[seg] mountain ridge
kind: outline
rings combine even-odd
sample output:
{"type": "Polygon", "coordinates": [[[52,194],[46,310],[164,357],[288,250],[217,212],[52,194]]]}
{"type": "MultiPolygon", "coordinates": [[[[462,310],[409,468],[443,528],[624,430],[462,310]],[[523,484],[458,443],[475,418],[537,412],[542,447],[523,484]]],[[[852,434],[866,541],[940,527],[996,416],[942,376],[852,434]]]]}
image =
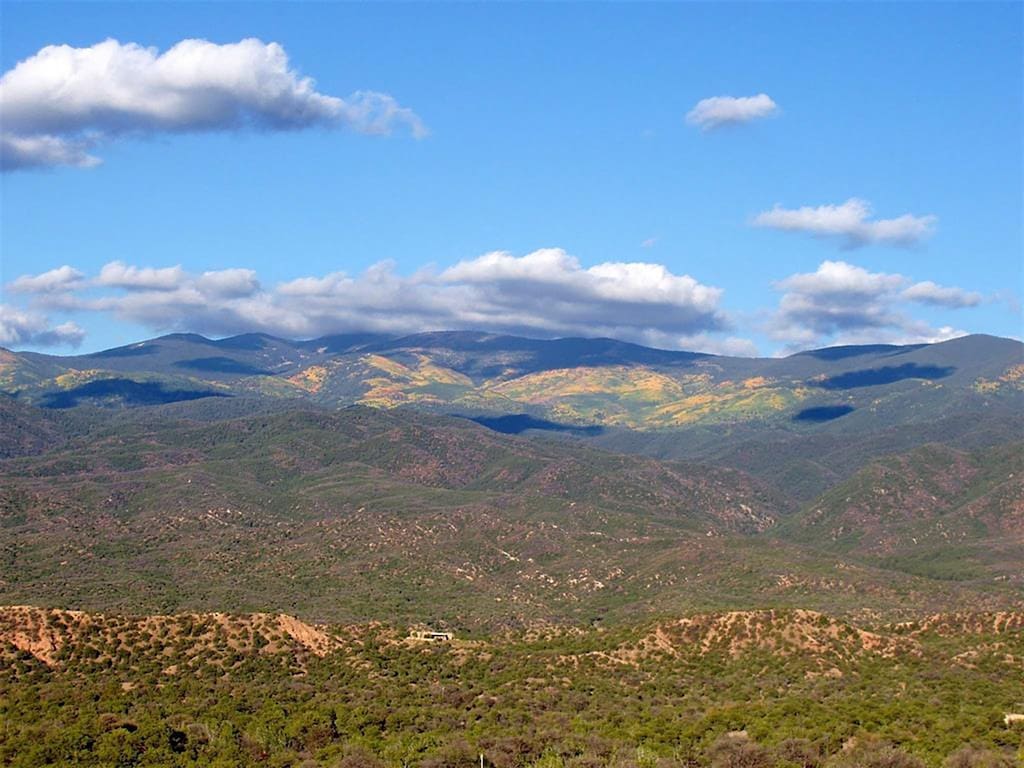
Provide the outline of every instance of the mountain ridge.
{"type": "Polygon", "coordinates": [[[497,430],[586,441],[608,450],[727,465],[785,485],[799,500],[810,500],[875,457],[934,441],[975,449],[1009,440],[1024,429],[1024,343],[979,334],[931,344],[846,346],[804,351],[782,358],[735,358],[658,350],[606,339],[541,340],[465,331],[392,336],[357,334],[293,342],[258,333],[212,340],[193,334],[172,334],[92,355],[63,357],[0,353],[0,392],[18,401],[73,413],[84,407],[176,409],[208,418],[309,407],[331,409],[356,404],[466,417],[497,430]]]}
{"type": "MultiPolygon", "coordinates": [[[[1024,390],[1024,343],[981,334],[927,345],[839,347],[810,350],[781,358],[741,358],[656,349],[609,339],[566,338],[542,340],[473,332],[441,332],[394,337],[361,334],[294,342],[257,333],[212,340],[195,334],[172,334],[92,354],[63,357],[4,351],[0,357],[0,391],[59,408],[82,399],[130,404],[141,386],[163,391],[167,401],[189,397],[249,394],[257,396],[307,399],[334,405],[366,402],[385,407],[405,405],[448,412],[512,413],[517,407],[552,420],[647,430],[685,428],[693,424],[793,420],[822,423],[847,418],[877,400],[876,391],[890,399],[910,393],[915,382],[948,391],[939,394],[971,400],[973,395],[1003,396],[1024,390]]],[[[939,404],[948,399],[924,392],[939,404]]]]}
{"type": "Polygon", "coordinates": [[[66,359],[105,356],[131,356],[132,352],[150,343],[165,341],[181,341],[228,349],[258,349],[265,344],[278,344],[310,349],[340,345],[344,349],[367,346],[379,350],[394,347],[447,345],[456,348],[499,342],[522,346],[565,345],[571,343],[592,342],[602,346],[694,357],[721,358],[752,360],[782,360],[800,357],[815,357],[829,359],[840,359],[874,353],[896,353],[923,348],[974,342],[1024,344],[1018,339],[982,333],[974,333],[934,342],[836,345],[796,351],[782,356],[735,356],[689,350],[675,350],[648,346],[611,337],[531,337],[500,333],[466,330],[442,330],[400,334],[354,332],[293,339],[260,332],[250,332],[221,337],[209,337],[195,332],[173,332],[87,353],[60,355],[31,351],[20,351],[0,346],[0,352],[46,359],[66,359]]]}

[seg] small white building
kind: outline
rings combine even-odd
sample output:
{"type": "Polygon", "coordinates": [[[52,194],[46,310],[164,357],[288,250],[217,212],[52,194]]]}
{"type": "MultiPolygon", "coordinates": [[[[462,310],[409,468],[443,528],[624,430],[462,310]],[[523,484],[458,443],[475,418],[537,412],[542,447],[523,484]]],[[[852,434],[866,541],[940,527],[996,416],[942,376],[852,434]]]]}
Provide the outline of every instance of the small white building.
{"type": "Polygon", "coordinates": [[[410,636],[412,639],[430,642],[451,642],[454,636],[452,632],[429,630],[413,630],[410,636]]]}

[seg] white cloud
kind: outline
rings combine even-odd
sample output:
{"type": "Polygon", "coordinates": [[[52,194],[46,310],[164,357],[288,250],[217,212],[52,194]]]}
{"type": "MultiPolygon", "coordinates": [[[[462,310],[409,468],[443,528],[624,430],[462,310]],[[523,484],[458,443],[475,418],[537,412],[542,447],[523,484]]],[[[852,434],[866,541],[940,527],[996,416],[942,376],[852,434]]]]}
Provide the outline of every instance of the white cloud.
{"type": "Polygon", "coordinates": [[[762,93],[754,96],[746,97],[716,96],[699,101],[686,117],[687,122],[707,131],[724,126],[740,124],[771,116],[777,113],[779,106],[766,94],[762,93]]]}
{"type": "Polygon", "coordinates": [[[803,232],[822,237],[836,237],[842,239],[845,245],[851,248],[873,243],[878,243],[901,246],[912,246],[932,235],[937,218],[931,215],[919,216],[907,214],[891,219],[869,219],[872,213],[870,203],[856,198],[852,198],[839,205],[806,206],[798,209],[785,209],[777,204],[773,209],[758,214],[753,220],[754,226],[776,229],[789,232],[803,232]]]}
{"type": "Polygon", "coordinates": [[[204,272],[195,282],[200,291],[211,296],[228,297],[241,297],[250,296],[257,292],[260,287],[256,272],[250,269],[235,268],[217,271],[204,272]]]}
{"type": "Polygon", "coordinates": [[[160,55],[156,49],[110,39],[87,48],[48,45],[0,77],[0,109],[3,113],[3,135],[0,139],[0,165],[4,170],[63,165],[90,167],[100,160],[88,153],[91,148],[116,136],[243,129],[292,130],[316,126],[341,126],[366,134],[389,134],[403,127],[419,138],[428,132],[419,117],[386,94],[362,90],[345,99],[318,93],[311,78],[300,76],[291,66],[282,46],[253,39],[221,45],[204,40],[183,40],[160,55]]]}
{"type": "Polygon", "coordinates": [[[946,288],[930,282],[912,283],[909,278],[898,274],[874,273],[842,261],[824,261],[814,273],[795,274],[774,284],[782,293],[778,307],[769,320],[766,330],[772,337],[785,342],[790,350],[835,343],[848,344],[888,342],[893,343],[915,343],[950,338],[965,333],[949,326],[936,329],[908,315],[900,305],[907,302],[932,304],[950,308],[972,307],[981,301],[980,295],[957,288],[946,288]]]}
{"type": "Polygon", "coordinates": [[[68,265],[65,265],[37,275],[24,275],[11,282],[7,287],[12,293],[50,293],[70,290],[81,285],[84,274],[68,265]]]}
{"type": "Polygon", "coordinates": [[[960,308],[977,306],[982,302],[983,298],[980,293],[967,291],[956,287],[944,287],[930,281],[924,281],[912,285],[903,291],[902,296],[906,300],[920,303],[949,308],[960,308]]]}
{"type": "Polygon", "coordinates": [[[720,289],[703,285],[687,275],[675,275],[661,264],[608,262],[584,269],[577,259],[560,249],[550,248],[517,257],[505,252],[492,252],[472,260],[461,262],[443,272],[440,279],[449,285],[470,287],[477,300],[471,312],[478,322],[507,322],[512,328],[520,321],[547,328],[552,332],[585,333],[597,324],[604,328],[629,328],[627,335],[633,337],[644,328],[654,328],[667,333],[685,334],[725,327],[717,308],[722,293],[720,289]]]}
{"type": "Polygon", "coordinates": [[[724,329],[730,324],[719,306],[722,290],[704,285],[687,275],[676,275],[660,264],[610,262],[587,267],[561,249],[544,249],[520,256],[498,251],[458,263],[442,271],[425,270],[402,276],[386,261],[354,276],[343,273],[301,277],[265,290],[252,270],[236,269],[192,275],[179,267],[151,268],[113,262],[103,267],[98,277],[86,282],[90,290],[39,295],[40,307],[70,312],[102,312],[158,330],[185,330],[218,335],[257,331],[292,337],[309,337],[348,331],[406,333],[429,330],[469,329],[543,336],[604,336],[684,348],[691,342],[709,346],[723,342],[707,335],[724,329]]]}
{"type": "Polygon", "coordinates": [[[795,274],[777,283],[777,287],[783,289],[790,295],[798,295],[838,303],[856,303],[890,293],[906,283],[906,278],[900,275],[880,273],[871,273],[860,267],[841,261],[826,261],[821,263],[814,273],[795,274]]]}
{"type": "Polygon", "coordinates": [[[391,135],[398,127],[406,127],[414,138],[420,139],[429,135],[429,130],[420,118],[411,109],[401,106],[391,95],[370,91],[357,91],[348,98],[342,111],[342,121],[357,132],[374,135],[391,135]]]}
{"type": "Polygon", "coordinates": [[[130,289],[147,290],[172,290],[179,286],[184,276],[184,270],[179,266],[164,268],[141,268],[127,265],[119,261],[114,261],[104,265],[95,281],[97,285],[130,289]]]}
{"type": "Polygon", "coordinates": [[[657,333],[652,333],[643,338],[643,343],[649,346],[661,348],[678,349],[717,355],[740,357],[755,357],[759,355],[758,346],[751,340],[746,338],[733,336],[723,337],[704,332],[698,334],[679,336],[657,333]]]}
{"type": "Polygon", "coordinates": [[[967,335],[971,332],[948,325],[934,327],[925,322],[904,316],[902,325],[871,329],[852,330],[830,339],[812,338],[806,342],[793,343],[786,345],[782,352],[787,353],[830,345],[890,344],[895,345],[926,344],[936,343],[967,335]]]}
{"type": "Polygon", "coordinates": [[[72,140],[49,135],[19,136],[8,134],[0,134],[0,170],[9,171],[62,166],[89,168],[101,164],[100,159],[87,153],[92,142],[82,140],[72,140]]]}
{"type": "MultiPolygon", "coordinates": [[[[363,331],[399,334],[433,330],[478,330],[538,337],[605,336],[657,347],[744,356],[758,352],[751,339],[727,334],[735,324],[721,306],[723,291],[653,262],[608,262],[587,266],[560,248],[543,248],[521,256],[502,251],[490,252],[443,269],[425,269],[403,276],[391,262],[381,262],[354,276],[341,272],[306,276],[264,287],[253,270],[242,268],[193,273],[178,266],[155,268],[110,261],[96,276],[84,276],[69,266],[17,280],[32,289],[32,310],[69,313],[102,313],[158,331],[190,331],[215,336],[257,331],[290,338],[309,338],[336,333],[363,331]]],[[[915,342],[947,338],[964,333],[951,325],[934,327],[908,314],[911,307],[922,304],[947,309],[973,307],[983,300],[979,294],[891,273],[876,272],[842,261],[823,261],[814,271],[790,275],[772,286],[781,294],[777,308],[759,323],[759,329],[791,350],[836,343],[915,342]]],[[[48,331],[73,342],[76,328],[50,329],[35,315],[30,329],[15,338],[32,338],[48,331]]]]}
{"type": "Polygon", "coordinates": [[[968,335],[968,331],[947,325],[934,328],[923,322],[917,321],[911,321],[902,329],[894,330],[882,337],[876,335],[867,337],[862,341],[858,341],[856,336],[850,337],[850,341],[843,343],[885,343],[901,345],[914,344],[927,344],[940,342],[968,335]]]}
{"type": "Polygon", "coordinates": [[[40,346],[44,347],[65,345],[75,347],[79,346],[86,334],[79,326],[72,322],[67,322],[51,327],[47,318],[31,312],[27,312],[5,304],[0,304],[0,344],[7,347],[18,346],[40,346]]]}
{"type": "Polygon", "coordinates": [[[650,237],[642,241],[639,245],[643,248],[649,248],[653,247],[657,244],[658,238],[654,237],[650,237]]]}

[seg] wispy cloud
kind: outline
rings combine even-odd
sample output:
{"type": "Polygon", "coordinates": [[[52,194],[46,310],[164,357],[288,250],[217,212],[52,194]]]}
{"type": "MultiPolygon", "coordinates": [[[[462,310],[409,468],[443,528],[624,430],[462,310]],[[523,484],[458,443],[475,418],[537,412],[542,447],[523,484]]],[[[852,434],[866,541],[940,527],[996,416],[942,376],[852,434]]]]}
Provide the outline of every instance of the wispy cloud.
{"type": "Polygon", "coordinates": [[[68,265],[63,266],[35,275],[24,275],[14,280],[6,286],[9,291],[16,293],[48,293],[66,291],[81,285],[85,276],[82,272],[68,265]]]}
{"type": "Polygon", "coordinates": [[[114,261],[104,265],[94,282],[98,285],[135,290],[146,290],[169,291],[178,288],[181,284],[185,276],[184,270],[179,266],[164,268],[143,268],[127,265],[120,261],[114,261]]]}
{"type": "Polygon", "coordinates": [[[706,132],[724,126],[741,124],[775,115],[778,111],[778,105],[766,94],[762,93],[754,96],[745,97],[717,96],[701,100],[690,111],[685,118],[688,123],[699,127],[706,132]]]}
{"type": "Polygon", "coordinates": [[[890,219],[871,219],[872,210],[870,204],[857,198],[852,198],[838,205],[807,206],[796,209],[787,209],[777,205],[770,210],[759,214],[752,220],[754,226],[790,232],[801,232],[820,237],[832,237],[840,239],[845,246],[852,248],[874,243],[879,243],[906,247],[918,244],[932,234],[937,218],[931,215],[919,216],[906,214],[890,219]]]}
{"type": "MultiPolygon", "coordinates": [[[[90,168],[101,164],[101,159],[88,153],[98,140],[94,137],[80,137],[74,138],[49,135],[19,135],[0,133],[0,172],[64,166],[82,168],[90,168]]],[[[2,108],[2,97],[0,97],[0,108],[2,108]]]]}
{"type": "Polygon", "coordinates": [[[387,94],[361,89],[345,99],[319,93],[312,78],[303,77],[290,67],[288,56],[279,44],[250,39],[224,45],[196,39],[182,40],[162,54],[155,49],[109,39],[90,47],[47,46],[0,77],[0,110],[3,114],[3,132],[0,136],[0,167],[6,170],[59,166],[91,167],[102,161],[91,152],[115,137],[173,132],[227,131],[248,128],[269,131],[295,130],[313,126],[344,127],[361,133],[382,135],[404,128],[417,138],[428,134],[421,118],[387,94]]]}
{"type": "Polygon", "coordinates": [[[948,308],[961,308],[977,306],[983,302],[982,294],[955,287],[945,287],[930,281],[923,281],[910,286],[901,293],[903,299],[911,301],[948,308]]]}

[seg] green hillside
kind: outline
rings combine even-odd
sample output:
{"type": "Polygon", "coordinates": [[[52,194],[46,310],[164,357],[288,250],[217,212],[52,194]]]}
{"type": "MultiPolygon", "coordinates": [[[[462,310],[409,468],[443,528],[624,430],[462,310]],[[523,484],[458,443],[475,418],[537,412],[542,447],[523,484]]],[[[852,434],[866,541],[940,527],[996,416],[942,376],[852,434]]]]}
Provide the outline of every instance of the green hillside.
{"type": "MultiPolygon", "coordinates": [[[[145,410],[79,412],[96,420],[47,452],[0,461],[0,527],[4,544],[0,575],[0,603],[38,602],[97,610],[143,611],[211,610],[284,611],[324,621],[441,621],[463,629],[555,623],[619,622],[658,612],[771,605],[818,608],[852,614],[874,610],[896,618],[952,608],[1017,606],[1022,600],[1021,583],[936,580],[883,562],[836,556],[828,544],[780,539],[774,534],[798,508],[783,492],[736,470],[608,453],[573,442],[526,439],[497,434],[465,420],[356,407],[334,412],[297,410],[204,423],[145,410]]],[[[52,412],[26,409],[43,421],[52,412]]]]}
{"type": "Polygon", "coordinates": [[[23,768],[52,764],[82,766],[313,766],[472,765],[568,768],[610,765],[640,768],[862,768],[866,766],[1004,768],[1020,765],[1023,732],[1003,720],[1019,706],[1024,614],[938,615],[912,625],[857,626],[809,611],[760,611],[690,615],[621,629],[511,634],[437,644],[412,641],[403,628],[374,625],[317,626],[286,615],[194,614],[125,617],[10,606],[0,609],[0,710],[0,763],[23,768]]]}
{"type": "Polygon", "coordinates": [[[994,578],[1002,583],[1022,581],[1019,565],[1024,559],[1024,444],[1018,442],[970,454],[941,445],[931,445],[873,462],[850,479],[834,487],[804,511],[784,524],[787,537],[848,555],[852,554],[901,571],[949,579],[994,578]]]}

